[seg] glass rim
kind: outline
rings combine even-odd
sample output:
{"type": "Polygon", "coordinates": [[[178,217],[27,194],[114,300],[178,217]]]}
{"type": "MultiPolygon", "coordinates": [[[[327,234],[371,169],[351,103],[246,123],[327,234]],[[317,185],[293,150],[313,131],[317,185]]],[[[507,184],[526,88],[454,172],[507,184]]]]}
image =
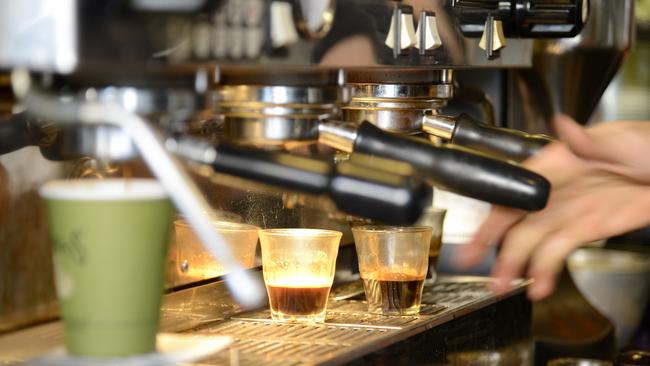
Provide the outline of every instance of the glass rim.
{"type": "Polygon", "coordinates": [[[547,365],[558,366],[569,365],[592,366],[610,366],[612,365],[611,361],[590,358],[570,357],[562,357],[560,358],[556,358],[549,361],[547,365]]]}
{"type": "Polygon", "coordinates": [[[39,195],[43,198],[47,200],[80,201],[144,201],[169,199],[169,195],[161,184],[156,179],[148,178],[109,178],[105,179],[58,179],[45,182],[39,189],[39,195]]]}
{"type": "MultiPolygon", "coordinates": [[[[231,232],[258,231],[262,229],[257,226],[245,223],[232,222],[217,220],[213,220],[212,223],[218,231],[231,232]]],[[[192,226],[186,219],[180,218],[174,219],[174,225],[186,228],[191,228],[192,226]]]]}
{"type": "Polygon", "coordinates": [[[434,206],[429,206],[424,208],[423,213],[441,213],[439,214],[445,213],[448,211],[447,208],[440,207],[434,206]]]}
{"type": "Polygon", "coordinates": [[[383,233],[421,233],[429,231],[433,231],[433,227],[421,225],[409,226],[400,226],[378,225],[363,225],[361,226],[352,227],[351,230],[354,232],[383,233]]]}
{"type": "Polygon", "coordinates": [[[339,231],[333,230],[322,229],[306,228],[275,228],[273,229],[263,229],[259,230],[259,235],[286,237],[294,237],[299,236],[303,237],[320,238],[324,237],[327,238],[342,237],[343,233],[339,231]]]}

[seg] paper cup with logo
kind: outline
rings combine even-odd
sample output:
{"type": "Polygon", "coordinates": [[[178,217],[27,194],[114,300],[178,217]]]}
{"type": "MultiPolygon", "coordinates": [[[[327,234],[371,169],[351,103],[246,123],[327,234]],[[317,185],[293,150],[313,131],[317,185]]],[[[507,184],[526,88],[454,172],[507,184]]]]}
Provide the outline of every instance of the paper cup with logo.
{"type": "Polygon", "coordinates": [[[41,187],[40,194],[46,200],[53,253],[56,286],[64,328],[65,344],[68,352],[74,355],[96,357],[109,357],[154,352],[162,296],[166,253],[173,213],[173,208],[164,190],[154,179],[107,179],[101,180],[50,181],[41,187]]]}

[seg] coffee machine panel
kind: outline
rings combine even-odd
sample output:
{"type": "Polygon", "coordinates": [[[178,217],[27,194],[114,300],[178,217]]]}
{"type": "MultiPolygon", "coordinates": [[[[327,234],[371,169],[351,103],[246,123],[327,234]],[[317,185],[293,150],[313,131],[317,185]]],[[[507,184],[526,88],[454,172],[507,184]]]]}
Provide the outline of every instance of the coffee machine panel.
{"type": "MultiPolygon", "coordinates": [[[[448,209],[445,241],[454,245],[468,238],[491,203],[535,211],[543,208],[548,197],[548,181],[518,164],[553,140],[540,126],[549,116],[536,110],[523,118],[516,100],[524,100],[526,87],[539,91],[539,84],[528,84],[518,73],[541,68],[538,57],[553,52],[572,58],[571,47],[552,47],[582,40],[586,31],[594,32],[593,19],[630,18],[630,6],[606,10],[598,0],[479,0],[376,1],[372,0],[133,0],[48,2],[31,0],[0,5],[0,66],[6,70],[0,81],[4,121],[0,122],[3,201],[0,230],[0,305],[0,332],[55,318],[57,314],[44,212],[36,191],[41,182],[54,178],[71,178],[151,175],[175,184],[172,194],[179,209],[179,219],[201,229],[195,233],[208,249],[187,238],[170,243],[167,308],[184,315],[166,329],[186,330],[200,326],[198,318],[248,324],[221,281],[229,268],[211,267],[212,255],[226,242],[211,239],[210,221],[202,218],[201,209],[212,213],[214,218],[248,227],[313,227],[334,229],[344,232],[337,268],[337,283],[353,283],[358,277],[349,227],[359,223],[385,222],[401,225],[414,223],[425,208],[434,204],[448,209]],[[223,304],[221,313],[202,313],[207,302],[223,304]]],[[[480,319],[494,315],[489,304],[499,304],[499,320],[515,309],[523,323],[512,324],[509,340],[523,338],[529,333],[530,303],[523,297],[524,281],[507,297],[493,298],[486,289],[487,280],[469,277],[441,280],[434,295],[440,305],[416,322],[377,326],[420,332],[470,312],[480,319]]],[[[367,352],[382,352],[382,337],[363,350],[355,349],[342,357],[319,358],[322,362],[349,361],[367,352]]],[[[230,290],[238,302],[236,290],[258,279],[255,259],[230,290]]],[[[339,313],[346,324],[356,325],[360,320],[345,302],[339,313]]],[[[431,337],[463,333],[451,324],[431,337]]],[[[342,301],[356,296],[353,287],[336,295],[342,301]]],[[[612,32],[624,38],[631,28],[613,27],[612,32]]],[[[558,85],[549,82],[549,91],[560,93],[558,85]]]]}

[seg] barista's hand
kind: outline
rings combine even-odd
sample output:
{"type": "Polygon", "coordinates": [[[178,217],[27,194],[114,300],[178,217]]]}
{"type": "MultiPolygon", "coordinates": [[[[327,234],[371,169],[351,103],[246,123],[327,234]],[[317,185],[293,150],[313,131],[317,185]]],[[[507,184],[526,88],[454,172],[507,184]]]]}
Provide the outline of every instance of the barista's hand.
{"type": "Polygon", "coordinates": [[[553,121],[554,127],[561,141],[553,143],[525,162],[525,166],[545,176],[553,185],[548,205],[544,210],[530,213],[508,208],[495,206],[472,240],[459,250],[456,261],[459,266],[466,267],[477,264],[487,252],[490,245],[501,242],[501,250],[492,270],[495,280],[494,291],[506,291],[511,281],[525,274],[536,281],[529,288],[528,295],[533,300],[538,300],[548,295],[554,290],[556,277],[561,270],[565,259],[573,250],[587,242],[605,238],[647,225],[650,221],[650,128],[649,122],[618,122],[602,124],[590,129],[584,129],[568,117],[560,116],[553,121]]]}

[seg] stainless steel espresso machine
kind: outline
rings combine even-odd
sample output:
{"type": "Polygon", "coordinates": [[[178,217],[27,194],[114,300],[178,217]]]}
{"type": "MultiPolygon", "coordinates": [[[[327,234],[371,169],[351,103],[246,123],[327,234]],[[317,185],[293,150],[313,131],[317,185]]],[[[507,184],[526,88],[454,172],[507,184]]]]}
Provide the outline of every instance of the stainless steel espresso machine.
{"type": "MultiPolygon", "coordinates": [[[[0,131],[0,344],[0,362],[19,362],[62,340],[57,312],[43,208],[36,191],[42,182],[55,178],[156,176],[170,192],[180,214],[206,246],[183,247],[180,240],[171,242],[162,330],[231,335],[240,364],[442,364],[472,364],[497,360],[497,364],[532,364],[535,357],[531,343],[532,306],[523,293],[528,282],[521,280],[509,294],[495,296],[487,290],[488,277],[445,276],[425,290],[421,315],[390,318],[365,314],[349,227],[361,221],[411,225],[432,202],[432,188],[453,198],[530,210],[542,210],[549,195],[549,182],[518,164],[551,141],[546,123],[551,112],[574,112],[560,103],[542,103],[560,95],[578,96],[554,81],[599,80],[602,88],[579,89],[590,100],[597,100],[630,46],[632,1],[578,0],[432,0],[414,1],[337,0],[161,0],[61,1],[32,0],[2,3],[0,17],[1,114],[0,131]],[[344,232],[327,324],[297,325],[271,323],[263,305],[254,306],[261,275],[256,262],[241,267],[221,239],[213,234],[206,211],[225,221],[262,227],[330,227],[344,232]],[[597,58],[610,72],[595,76],[571,60],[585,49],[605,49],[611,54],[597,58]],[[196,271],[214,264],[211,254],[225,263],[221,270],[196,271]],[[560,66],[549,64],[547,56],[562,57],[560,66]]],[[[203,364],[226,364],[232,361],[232,353],[218,354],[203,364]]],[[[585,123],[589,112],[574,115],[585,123]]]]}

